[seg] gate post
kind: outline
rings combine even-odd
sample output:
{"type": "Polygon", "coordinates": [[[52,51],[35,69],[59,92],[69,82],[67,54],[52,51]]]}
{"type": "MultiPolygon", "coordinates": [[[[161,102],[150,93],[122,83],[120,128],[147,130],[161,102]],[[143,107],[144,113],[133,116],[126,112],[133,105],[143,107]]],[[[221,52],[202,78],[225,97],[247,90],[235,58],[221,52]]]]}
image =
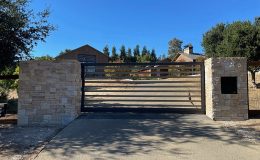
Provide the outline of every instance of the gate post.
{"type": "Polygon", "coordinates": [[[206,85],[206,115],[214,120],[244,120],[248,119],[248,102],[247,79],[247,59],[242,57],[228,57],[224,58],[210,58],[205,61],[206,85]]]}
{"type": "Polygon", "coordinates": [[[84,107],[85,103],[84,105],[85,99],[85,67],[84,63],[81,63],[81,78],[82,82],[81,89],[81,111],[85,110],[84,109],[84,107]]]}
{"type": "Polygon", "coordinates": [[[30,61],[20,62],[19,84],[18,93],[19,97],[18,102],[18,125],[23,125],[30,126],[34,125],[53,126],[62,126],[66,125],[77,117],[80,113],[80,88],[81,84],[80,79],[80,63],[75,60],[58,60],[56,61],[30,61]]]}
{"type": "Polygon", "coordinates": [[[201,78],[201,105],[202,113],[205,114],[206,114],[206,110],[205,95],[205,67],[204,62],[200,64],[201,78]]]}

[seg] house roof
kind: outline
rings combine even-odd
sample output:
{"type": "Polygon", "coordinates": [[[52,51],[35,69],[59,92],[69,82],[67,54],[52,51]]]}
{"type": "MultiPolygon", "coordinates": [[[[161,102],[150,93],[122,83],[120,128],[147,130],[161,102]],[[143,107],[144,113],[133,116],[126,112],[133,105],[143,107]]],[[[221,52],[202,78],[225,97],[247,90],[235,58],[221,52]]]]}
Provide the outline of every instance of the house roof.
{"type": "Polygon", "coordinates": [[[190,53],[190,54],[182,52],[180,52],[175,56],[174,60],[178,60],[176,59],[181,55],[185,56],[193,60],[194,60],[199,57],[205,57],[205,55],[198,53],[190,53]]]}
{"type": "Polygon", "coordinates": [[[108,56],[104,54],[100,51],[91,46],[87,44],[85,45],[80,47],[73,50],[71,50],[71,51],[61,55],[60,55],[55,58],[62,58],[64,56],[72,54],[80,54],[80,53],[76,51],[81,50],[83,49],[88,52],[90,53],[93,52],[97,53],[103,56],[108,57],[108,56]]]}
{"type": "Polygon", "coordinates": [[[170,58],[165,58],[163,59],[158,61],[158,62],[163,63],[173,62],[172,61],[170,58]]]}
{"type": "Polygon", "coordinates": [[[181,54],[186,56],[192,59],[196,59],[196,58],[204,56],[204,55],[197,53],[188,54],[186,53],[181,53],[181,54]]]}

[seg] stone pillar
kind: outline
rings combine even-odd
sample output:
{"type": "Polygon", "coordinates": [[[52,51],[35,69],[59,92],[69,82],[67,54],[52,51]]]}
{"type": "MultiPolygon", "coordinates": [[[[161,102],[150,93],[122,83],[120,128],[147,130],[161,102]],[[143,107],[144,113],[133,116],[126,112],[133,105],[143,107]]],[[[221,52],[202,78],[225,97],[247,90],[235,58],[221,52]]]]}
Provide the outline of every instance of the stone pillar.
{"type": "Polygon", "coordinates": [[[81,72],[80,63],[75,60],[62,60],[58,61],[26,61],[20,63],[19,86],[18,93],[19,97],[18,102],[18,125],[25,125],[29,126],[33,125],[56,126],[62,126],[67,124],[76,118],[80,114],[81,82],[81,72]]]}
{"type": "Polygon", "coordinates": [[[205,77],[206,99],[206,115],[214,120],[244,120],[248,119],[248,106],[247,73],[247,58],[231,57],[226,58],[210,58],[205,61],[205,77]]]}

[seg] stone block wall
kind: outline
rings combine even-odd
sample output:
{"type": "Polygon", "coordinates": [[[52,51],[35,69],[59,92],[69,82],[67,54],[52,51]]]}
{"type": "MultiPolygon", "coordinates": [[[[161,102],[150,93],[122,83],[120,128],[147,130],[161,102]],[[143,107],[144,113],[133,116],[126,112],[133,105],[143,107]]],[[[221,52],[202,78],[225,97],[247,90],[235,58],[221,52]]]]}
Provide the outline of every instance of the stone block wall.
{"type": "Polygon", "coordinates": [[[248,100],[247,77],[247,58],[228,57],[230,58],[210,58],[205,61],[205,70],[206,104],[206,115],[212,119],[217,120],[244,120],[248,119],[248,100]],[[221,91],[221,77],[237,77],[237,94],[223,94],[221,91]]]}
{"type": "Polygon", "coordinates": [[[80,112],[81,84],[81,72],[80,63],[75,60],[62,60],[58,61],[32,61],[20,62],[19,86],[18,93],[19,97],[18,104],[18,125],[30,125],[62,126],[67,124],[73,120],[78,116],[80,112]]]}

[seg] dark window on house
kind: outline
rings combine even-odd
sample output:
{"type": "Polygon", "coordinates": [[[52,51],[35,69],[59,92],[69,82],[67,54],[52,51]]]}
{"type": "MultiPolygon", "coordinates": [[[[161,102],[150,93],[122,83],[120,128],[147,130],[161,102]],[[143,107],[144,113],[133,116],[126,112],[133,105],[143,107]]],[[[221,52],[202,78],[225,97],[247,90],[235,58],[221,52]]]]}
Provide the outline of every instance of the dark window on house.
{"type": "Polygon", "coordinates": [[[96,57],[97,56],[93,55],[80,54],[77,56],[78,60],[79,61],[85,63],[96,63],[96,57]]]}
{"type": "MultiPolygon", "coordinates": [[[[96,63],[96,57],[97,56],[93,55],[79,54],[77,57],[79,62],[80,61],[82,63],[96,63]]],[[[88,66],[86,67],[85,68],[85,73],[94,73],[96,71],[96,67],[94,66],[88,66]]]]}
{"type": "Polygon", "coordinates": [[[237,77],[221,77],[221,93],[224,94],[237,94],[237,77]]]}

